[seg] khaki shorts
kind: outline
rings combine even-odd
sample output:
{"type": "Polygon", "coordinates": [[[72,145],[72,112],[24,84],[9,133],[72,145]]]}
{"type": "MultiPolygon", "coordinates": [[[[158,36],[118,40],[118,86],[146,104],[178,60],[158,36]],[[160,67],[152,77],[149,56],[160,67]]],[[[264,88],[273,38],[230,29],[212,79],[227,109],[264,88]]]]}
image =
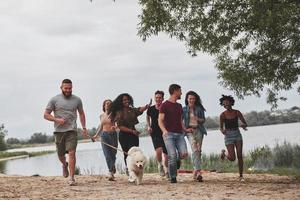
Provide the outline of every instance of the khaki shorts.
{"type": "Polygon", "coordinates": [[[66,132],[54,132],[55,142],[58,156],[63,156],[71,150],[76,150],[77,144],[77,131],[68,131],[66,132]]]}

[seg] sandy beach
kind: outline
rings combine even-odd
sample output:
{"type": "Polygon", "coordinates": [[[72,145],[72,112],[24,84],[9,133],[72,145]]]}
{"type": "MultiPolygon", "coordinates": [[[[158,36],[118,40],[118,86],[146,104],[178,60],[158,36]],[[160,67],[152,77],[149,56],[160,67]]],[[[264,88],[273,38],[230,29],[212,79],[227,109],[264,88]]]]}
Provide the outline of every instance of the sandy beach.
{"type": "Polygon", "coordinates": [[[251,200],[255,199],[264,200],[264,199],[281,200],[285,199],[292,200],[300,199],[300,183],[291,178],[286,176],[282,176],[266,174],[245,174],[246,181],[243,183],[238,182],[238,174],[228,173],[208,173],[204,175],[204,182],[201,183],[193,181],[190,174],[179,174],[177,184],[170,184],[167,180],[163,179],[156,174],[147,174],[145,175],[143,184],[138,186],[128,183],[126,175],[118,175],[116,181],[111,182],[104,176],[76,176],[77,185],[71,187],[67,185],[67,179],[60,177],[38,177],[10,176],[0,175],[0,199],[21,199],[25,200],[34,199],[71,199],[75,200],[90,199],[170,199],[217,199],[223,200],[236,199],[251,200]]]}

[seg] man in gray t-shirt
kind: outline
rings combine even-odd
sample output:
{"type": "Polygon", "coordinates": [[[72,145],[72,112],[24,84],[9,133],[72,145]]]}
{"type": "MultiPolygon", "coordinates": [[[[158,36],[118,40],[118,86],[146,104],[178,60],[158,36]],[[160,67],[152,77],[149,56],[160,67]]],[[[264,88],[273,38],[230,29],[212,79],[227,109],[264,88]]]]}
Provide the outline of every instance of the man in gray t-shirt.
{"type": "Polygon", "coordinates": [[[88,136],[86,128],[85,114],[83,108],[82,102],[80,98],[72,94],[72,82],[68,79],[64,79],[62,82],[61,89],[62,93],[52,98],[49,102],[44,113],[44,117],[46,120],[54,122],[54,126],[55,130],[54,133],[56,146],[59,159],[63,166],[63,176],[67,178],[70,174],[70,178],[69,185],[75,185],[74,172],[75,172],[76,156],[75,154],[77,145],[77,122],[76,124],[77,116],[77,111],[78,111],[81,124],[83,129],[82,133],[84,137],[88,136]],[[69,156],[69,164],[66,160],[65,153],[68,152],[69,156]],[[50,114],[54,111],[54,115],[50,114]],[[69,170],[67,169],[69,165],[69,170]]]}

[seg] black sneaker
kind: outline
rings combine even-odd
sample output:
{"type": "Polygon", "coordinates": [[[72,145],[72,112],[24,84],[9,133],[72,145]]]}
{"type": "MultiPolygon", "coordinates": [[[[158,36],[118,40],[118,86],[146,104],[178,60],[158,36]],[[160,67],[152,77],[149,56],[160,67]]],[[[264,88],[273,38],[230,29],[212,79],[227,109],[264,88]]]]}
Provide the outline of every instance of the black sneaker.
{"type": "Polygon", "coordinates": [[[177,179],[175,178],[171,178],[171,181],[169,182],[173,183],[177,183],[177,179]]]}
{"type": "Polygon", "coordinates": [[[177,161],[177,169],[180,169],[181,164],[181,160],[179,158],[177,161]]]}

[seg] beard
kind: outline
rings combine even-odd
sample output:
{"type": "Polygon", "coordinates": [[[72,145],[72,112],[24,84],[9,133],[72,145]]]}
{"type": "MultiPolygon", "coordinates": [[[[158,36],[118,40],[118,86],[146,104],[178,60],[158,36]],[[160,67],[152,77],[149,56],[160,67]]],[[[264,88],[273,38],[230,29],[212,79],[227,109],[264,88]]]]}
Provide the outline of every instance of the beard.
{"type": "Polygon", "coordinates": [[[66,92],[62,91],[63,95],[67,98],[71,97],[72,93],[73,92],[66,92]]]}

